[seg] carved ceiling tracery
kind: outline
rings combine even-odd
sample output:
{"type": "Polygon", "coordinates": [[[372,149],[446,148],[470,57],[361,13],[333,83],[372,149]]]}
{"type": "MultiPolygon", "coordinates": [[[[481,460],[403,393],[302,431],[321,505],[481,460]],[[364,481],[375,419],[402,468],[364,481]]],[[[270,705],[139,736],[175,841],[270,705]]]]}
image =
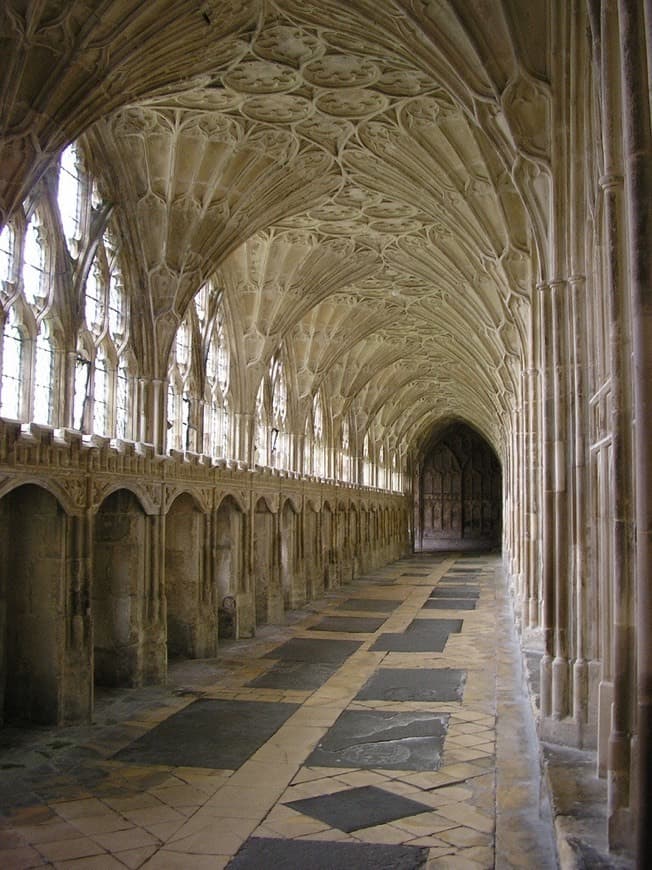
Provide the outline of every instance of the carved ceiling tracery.
{"type": "Polygon", "coordinates": [[[163,374],[176,328],[200,284],[212,275],[224,291],[247,401],[253,401],[261,372],[281,344],[291,347],[299,402],[322,386],[338,415],[352,409],[368,423],[375,420],[392,442],[416,439],[439,418],[462,416],[499,442],[504,417],[515,392],[515,367],[523,366],[530,293],[545,266],[549,108],[546,4],[509,0],[428,3],[423,0],[224,0],[199,3],[127,0],[43,4],[41,10],[8,0],[0,23],[8,34],[6,60],[22,70],[13,92],[2,95],[3,135],[0,148],[6,167],[0,201],[5,214],[65,143],[85,131],[106,157],[106,194],[115,200],[140,269],[141,312],[150,312],[151,371],[163,374]]]}

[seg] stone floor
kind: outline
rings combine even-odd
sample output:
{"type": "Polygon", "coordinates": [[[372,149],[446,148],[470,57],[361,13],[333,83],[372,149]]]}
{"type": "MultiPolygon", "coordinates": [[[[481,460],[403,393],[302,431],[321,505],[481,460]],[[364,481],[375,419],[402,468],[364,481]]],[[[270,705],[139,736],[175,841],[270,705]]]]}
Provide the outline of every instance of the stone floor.
{"type": "Polygon", "coordinates": [[[167,687],[97,692],[95,721],[91,727],[0,731],[0,867],[4,870],[45,866],[100,870],[115,868],[273,870],[388,868],[535,868],[545,870],[558,867],[549,808],[541,786],[539,757],[508,596],[497,555],[421,554],[394,563],[288,615],[286,626],[266,626],[252,640],[224,643],[219,659],[172,663],[167,687]]]}

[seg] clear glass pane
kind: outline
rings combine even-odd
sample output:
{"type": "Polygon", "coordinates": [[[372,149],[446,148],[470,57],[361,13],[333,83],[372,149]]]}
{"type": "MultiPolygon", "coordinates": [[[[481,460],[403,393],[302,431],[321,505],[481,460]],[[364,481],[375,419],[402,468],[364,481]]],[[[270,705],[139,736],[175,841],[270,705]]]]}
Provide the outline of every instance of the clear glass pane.
{"type": "Polygon", "coordinates": [[[54,351],[50,339],[42,333],[37,338],[35,359],[34,382],[34,404],[33,417],[35,422],[49,425],[53,423],[54,368],[54,351]]]}
{"type": "Polygon", "coordinates": [[[190,327],[185,319],[180,325],[177,332],[176,343],[176,359],[178,364],[185,367],[188,366],[190,359],[190,327]]]}
{"type": "Polygon", "coordinates": [[[87,327],[97,335],[102,331],[104,324],[104,308],[103,289],[101,285],[101,281],[100,268],[96,258],[89,272],[86,283],[85,294],[85,317],[87,327]]]}
{"type": "Polygon", "coordinates": [[[75,240],[80,239],[80,220],[81,186],[77,151],[74,143],[63,151],[60,160],[60,166],[58,192],[58,202],[63,229],[69,248],[73,248],[75,240]]]}
{"type": "Polygon", "coordinates": [[[15,234],[13,228],[10,224],[6,224],[0,233],[0,281],[8,282],[13,280],[14,270],[15,234]]]}
{"type": "Polygon", "coordinates": [[[75,384],[74,407],[73,411],[74,415],[73,425],[77,430],[82,430],[84,422],[83,418],[84,414],[90,368],[90,363],[86,361],[82,354],[78,353],[75,372],[75,384]]]}
{"type": "Polygon", "coordinates": [[[5,323],[3,338],[2,381],[0,408],[0,415],[14,419],[20,419],[21,396],[23,377],[23,343],[22,336],[11,316],[5,323]]]}
{"type": "Polygon", "coordinates": [[[100,435],[108,435],[109,412],[109,400],[110,374],[107,361],[105,356],[98,354],[95,365],[94,380],[93,403],[93,432],[100,435]]]}
{"type": "Polygon", "coordinates": [[[121,365],[118,369],[116,383],[116,437],[123,439],[127,439],[129,412],[129,381],[127,368],[121,365]]]}
{"type": "Polygon", "coordinates": [[[109,295],[109,327],[111,335],[115,338],[123,336],[124,330],[125,300],[124,287],[121,272],[115,264],[110,274],[109,295]]]}
{"type": "Polygon", "coordinates": [[[44,252],[41,240],[41,228],[38,218],[35,213],[30,220],[26,228],[24,244],[22,277],[25,297],[30,304],[34,304],[45,295],[44,289],[44,252]]]}

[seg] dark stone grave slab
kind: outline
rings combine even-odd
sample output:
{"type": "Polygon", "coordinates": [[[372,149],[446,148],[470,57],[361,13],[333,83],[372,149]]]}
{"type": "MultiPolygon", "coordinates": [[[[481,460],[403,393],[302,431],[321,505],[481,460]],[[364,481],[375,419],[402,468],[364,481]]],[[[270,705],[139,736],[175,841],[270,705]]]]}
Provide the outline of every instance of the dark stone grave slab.
{"type": "Polygon", "coordinates": [[[361,598],[351,598],[337,604],[337,610],[352,610],[364,612],[391,612],[397,608],[403,602],[398,599],[383,599],[361,598]]]}
{"type": "Polygon", "coordinates": [[[339,663],[332,663],[297,661],[277,661],[270,670],[246,684],[246,687],[300,690],[313,690],[318,688],[326,682],[339,667],[339,663]]]}
{"type": "Polygon", "coordinates": [[[430,572],[423,573],[411,572],[404,572],[399,576],[404,577],[426,578],[430,576],[430,572]]]}
{"type": "Polygon", "coordinates": [[[461,701],[466,677],[466,670],[446,668],[413,669],[379,668],[365,684],[355,697],[355,700],[420,701],[434,702],[461,701]]]}
{"type": "Polygon", "coordinates": [[[113,759],[141,764],[167,765],[224,769],[237,769],[259,748],[263,745],[298,708],[296,704],[208,699],[199,699],[168,718],[114,755],[113,759]]]}
{"type": "Polygon", "coordinates": [[[418,619],[413,621],[404,633],[382,633],[370,648],[371,651],[404,652],[442,652],[451,632],[460,632],[463,620],[447,619],[418,619]]]}
{"type": "Polygon", "coordinates": [[[461,610],[468,611],[475,610],[477,601],[470,599],[429,598],[424,604],[422,609],[435,610],[461,610]]]}
{"type": "Polygon", "coordinates": [[[260,870],[267,867],[276,870],[355,870],[418,870],[425,867],[428,859],[428,849],[424,847],[403,846],[346,842],[333,842],[302,840],[288,840],[273,838],[252,838],[248,839],[240,850],[228,864],[226,870],[260,870]]]}
{"type": "Polygon", "coordinates": [[[479,588],[455,585],[457,586],[437,586],[428,597],[433,598],[448,598],[471,599],[475,599],[479,598],[479,588]]]}
{"type": "Polygon", "coordinates": [[[362,641],[331,639],[319,639],[295,637],[269,652],[263,657],[287,661],[326,662],[340,664],[361,646],[362,641]]]}
{"type": "Polygon", "coordinates": [[[400,795],[394,794],[374,786],[365,786],[335,793],[287,802],[286,806],[348,833],[357,830],[384,824],[398,819],[432,811],[431,807],[400,795]]]}
{"type": "Polygon", "coordinates": [[[305,762],[306,766],[344,767],[431,771],[438,770],[441,764],[441,756],[449,718],[448,714],[438,714],[423,712],[398,713],[374,710],[364,711],[344,710],[305,762]]]}
{"type": "Polygon", "coordinates": [[[374,633],[381,627],[386,620],[386,617],[381,618],[369,617],[350,617],[328,616],[322,619],[316,624],[310,627],[310,631],[358,632],[365,633],[374,633]]]}
{"type": "Polygon", "coordinates": [[[352,585],[356,586],[358,585],[363,586],[367,585],[380,586],[386,586],[395,585],[397,578],[387,579],[389,578],[357,578],[352,585]]]}

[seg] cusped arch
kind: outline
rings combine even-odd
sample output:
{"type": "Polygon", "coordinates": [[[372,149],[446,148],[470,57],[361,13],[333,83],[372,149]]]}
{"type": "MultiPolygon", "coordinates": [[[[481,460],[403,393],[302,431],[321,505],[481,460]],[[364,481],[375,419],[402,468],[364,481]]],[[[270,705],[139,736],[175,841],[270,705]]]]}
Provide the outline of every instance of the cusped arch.
{"type": "Polygon", "coordinates": [[[190,487],[177,487],[166,491],[164,514],[167,515],[178,499],[184,495],[188,495],[196,507],[199,512],[205,514],[210,512],[210,506],[208,503],[208,496],[199,493],[194,489],[190,487]]]}
{"type": "MultiPolygon", "coordinates": [[[[69,516],[79,516],[83,515],[85,507],[78,492],[74,494],[68,491],[55,480],[28,475],[24,477],[17,478],[11,477],[0,483],[0,500],[15,490],[28,485],[32,485],[47,492],[54,497],[60,507],[69,516]]],[[[81,492],[86,487],[80,487],[81,492]]]]}
{"type": "Polygon", "coordinates": [[[148,515],[156,515],[160,513],[160,505],[145,488],[133,481],[117,481],[114,483],[110,483],[95,493],[94,503],[91,508],[93,514],[96,514],[110,496],[119,491],[128,491],[134,496],[143,512],[148,515]]]}
{"type": "Polygon", "coordinates": [[[255,505],[255,510],[258,510],[260,505],[262,504],[266,510],[270,513],[274,514],[278,512],[278,505],[275,500],[273,496],[268,494],[262,494],[257,497],[255,505]]]}
{"type": "Polygon", "coordinates": [[[300,515],[302,507],[301,501],[301,497],[294,494],[286,494],[282,497],[282,501],[280,506],[280,510],[283,511],[288,503],[292,510],[295,515],[300,515]]]}
{"type": "Polygon", "coordinates": [[[248,511],[248,505],[243,495],[237,492],[229,491],[224,491],[218,498],[216,506],[216,511],[230,504],[231,504],[240,512],[244,514],[248,511]]]}

